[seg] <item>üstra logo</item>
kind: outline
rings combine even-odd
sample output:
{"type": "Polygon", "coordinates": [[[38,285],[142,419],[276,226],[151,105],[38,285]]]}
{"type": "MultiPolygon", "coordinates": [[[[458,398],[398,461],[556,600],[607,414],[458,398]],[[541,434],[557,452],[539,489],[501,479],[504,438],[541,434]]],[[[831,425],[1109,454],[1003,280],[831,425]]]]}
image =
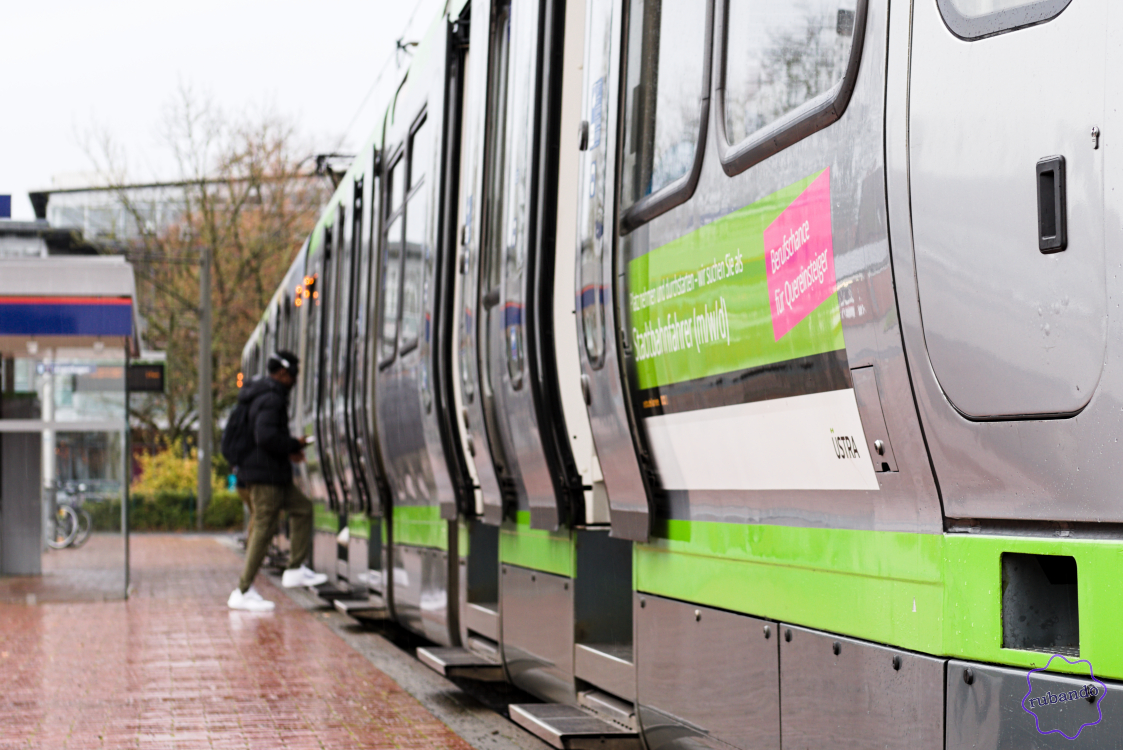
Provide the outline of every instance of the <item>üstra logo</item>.
{"type": "Polygon", "coordinates": [[[1084,728],[1097,725],[1102,722],[1102,702],[1106,694],[1106,685],[1094,676],[1091,663],[1087,660],[1070,660],[1061,654],[1054,654],[1044,667],[1032,669],[1027,674],[1027,691],[1021,702],[1023,710],[1034,717],[1036,730],[1043,735],[1058,734],[1069,740],[1076,740],[1084,728]],[[1057,657],[1071,665],[1086,664],[1089,669],[1089,676],[1097,685],[1086,685],[1078,689],[1053,693],[1048,689],[1043,695],[1033,696],[1032,674],[1046,670],[1057,657]],[[1090,701],[1096,706],[1097,718],[1095,722],[1082,722],[1071,737],[1061,729],[1041,730],[1041,719],[1045,716],[1047,725],[1054,724],[1058,717],[1048,715],[1053,711],[1067,707],[1071,704],[1074,708],[1084,701],[1090,701]],[[1040,717],[1036,711],[1041,711],[1040,717]]]}

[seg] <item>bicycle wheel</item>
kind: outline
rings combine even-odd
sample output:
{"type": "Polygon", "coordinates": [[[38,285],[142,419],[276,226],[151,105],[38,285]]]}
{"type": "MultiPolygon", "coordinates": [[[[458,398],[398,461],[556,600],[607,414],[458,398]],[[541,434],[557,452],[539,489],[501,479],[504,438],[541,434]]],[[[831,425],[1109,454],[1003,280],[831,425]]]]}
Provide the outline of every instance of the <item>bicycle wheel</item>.
{"type": "Polygon", "coordinates": [[[70,545],[78,533],[78,518],[73,508],[60,504],[49,523],[47,538],[47,545],[54,549],[61,549],[70,545]]]}
{"type": "Polygon", "coordinates": [[[82,546],[89,538],[92,532],[92,527],[93,523],[91,514],[84,508],[78,507],[76,511],[78,522],[78,528],[77,533],[71,545],[76,548],[82,546]]]}

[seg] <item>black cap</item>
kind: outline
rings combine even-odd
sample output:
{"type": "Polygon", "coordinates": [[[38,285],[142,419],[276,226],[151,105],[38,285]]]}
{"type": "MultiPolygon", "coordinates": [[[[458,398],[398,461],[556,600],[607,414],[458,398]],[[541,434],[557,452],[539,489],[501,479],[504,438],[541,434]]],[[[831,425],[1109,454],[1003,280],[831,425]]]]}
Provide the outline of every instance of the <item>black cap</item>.
{"type": "Polygon", "coordinates": [[[267,362],[267,372],[271,375],[282,369],[287,370],[294,378],[297,377],[299,370],[299,358],[293,353],[283,350],[279,350],[270,356],[267,362]]]}

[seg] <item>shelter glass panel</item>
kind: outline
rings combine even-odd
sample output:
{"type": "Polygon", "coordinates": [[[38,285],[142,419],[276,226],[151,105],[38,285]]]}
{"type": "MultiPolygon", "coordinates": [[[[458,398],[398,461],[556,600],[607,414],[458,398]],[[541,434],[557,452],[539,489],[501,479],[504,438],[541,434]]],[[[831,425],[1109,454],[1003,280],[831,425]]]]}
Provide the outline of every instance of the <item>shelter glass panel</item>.
{"type": "Polygon", "coordinates": [[[40,376],[36,370],[37,361],[30,357],[3,357],[0,361],[0,419],[40,419],[42,415],[40,376]]]}
{"type": "Polygon", "coordinates": [[[127,478],[125,443],[125,353],[98,346],[67,348],[45,345],[41,339],[35,354],[20,349],[0,352],[0,467],[0,495],[3,499],[4,524],[0,524],[0,600],[35,598],[41,601],[121,598],[125,595],[126,566],[122,502],[127,478]],[[39,576],[12,584],[5,576],[39,576]]]}

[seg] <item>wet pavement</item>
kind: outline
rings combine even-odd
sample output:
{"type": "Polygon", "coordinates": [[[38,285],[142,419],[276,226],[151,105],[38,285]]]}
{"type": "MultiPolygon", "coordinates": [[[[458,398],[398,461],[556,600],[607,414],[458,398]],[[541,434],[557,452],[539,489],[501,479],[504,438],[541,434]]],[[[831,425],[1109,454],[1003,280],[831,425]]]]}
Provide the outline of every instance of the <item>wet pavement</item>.
{"type": "Polygon", "coordinates": [[[33,604],[44,602],[77,601],[112,601],[124,599],[125,585],[124,561],[125,557],[124,538],[118,533],[93,533],[82,547],[69,547],[61,550],[47,549],[42,556],[42,576],[0,576],[0,602],[9,602],[33,604]]]}
{"type": "Polygon", "coordinates": [[[0,748],[455,748],[467,750],[470,746],[324,624],[259,575],[257,585],[263,596],[276,602],[276,612],[264,615],[229,611],[224,603],[237,580],[242,560],[213,536],[133,535],[131,545],[133,593],[127,602],[0,604],[0,748]]]}

